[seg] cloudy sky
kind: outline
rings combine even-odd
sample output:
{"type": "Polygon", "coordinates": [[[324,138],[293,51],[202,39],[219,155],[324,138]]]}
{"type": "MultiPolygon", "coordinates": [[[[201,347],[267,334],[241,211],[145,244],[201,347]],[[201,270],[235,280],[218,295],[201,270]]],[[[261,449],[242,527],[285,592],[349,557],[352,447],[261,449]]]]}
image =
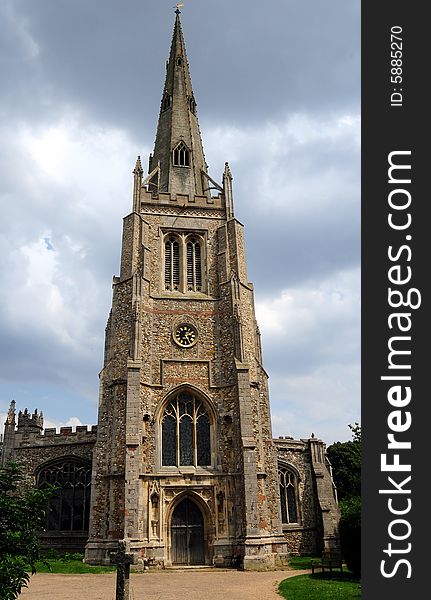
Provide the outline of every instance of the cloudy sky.
{"type": "MultiPolygon", "coordinates": [[[[184,0],[182,20],[206,156],[211,176],[219,181],[226,159],[233,171],[236,216],[245,224],[249,279],[255,283],[258,322],[262,333],[265,366],[269,376],[274,436],[309,437],[312,431],[328,443],[351,438],[347,424],[360,420],[360,46],[360,0],[184,0]]],[[[146,159],[154,143],[157,118],[174,20],[174,0],[3,0],[0,4],[0,253],[2,284],[0,290],[0,422],[13,398],[18,408],[43,409],[47,426],[97,422],[98,373],[102,364],[104,330],[111,301],[111,275],[118,274],[122,219],[131,209],[132,170],[138,153],[146,159]]]]}

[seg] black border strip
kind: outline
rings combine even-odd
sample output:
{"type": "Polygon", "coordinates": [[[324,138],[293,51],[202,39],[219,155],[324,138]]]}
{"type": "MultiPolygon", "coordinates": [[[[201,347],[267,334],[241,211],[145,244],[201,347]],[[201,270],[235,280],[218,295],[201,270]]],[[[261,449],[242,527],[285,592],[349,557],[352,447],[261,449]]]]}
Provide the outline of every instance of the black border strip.
{"type": "MultiPolygon", "coordinates": [[[[428,100],[425,90],[429,77],[428,56],[429,25],[425,17],[426,3],[382,0],[363,0],[362,7],[362,432],[363,453],[362,596],[365,600],[419,598],[426,594],[427,544],[431,530],[428,464],[429,408],[431,401],[429,377],[431,373],[430,354],[430,277],[428,240],[431,230],[428,217],[431,200],[427,177],[431,170],[428,166],[430,125],[428,100]],[[398,368],[388,368],[388,342],[392,336],[410,336],[412,340],[392,339],[392,346],[412,353],[392,355],[393,362],[398,368]],[[411,471],[381,471],[381,454],[386,454],[388,464],[395,464],[398,453],[401,465],[411,465],[411,471]],[[391,171],[396,181],[388,182],[389,153],[400,151],[406,154],[393,154],[391,160],[397,164],[411,165],[411,169],[391,171]],[[400,291],[407,305],[396,308],[389,305],[388,288],[400,291]],[[397,441],[411,443],[411,449],[388,449],[388,435],[391,431],[397,441]],[[410,329],[401,333],[398,325],[408,328],[409,317],[392,317],[393,329],[389,327],[390,314],[410,313],[410,329]],[[388,224],[388,213],[393,213],[393,222],[405,227],[410,213],[412,224],[404,229],[395,229],[388,224]],[[391,45],[391,28],[402,40],[402,49],[391,45]],[[394,281],[406,279],[411,267],[411,280],[403,284],[389,281],[388,270],[395,266],[390,275],[394,281]],[[389,205],[408,201],[410,193],[412,203],[399,211],[389,205]],[[420,293],[421,307],[407,306],[417,304],[419,294],[412,292],[408,303],[408,291],[414,288],[420,293]],[[411,378],[391,381],[380,377],[411,376],[411,378]],[[399,71],[390,72],[399,65],[391,65],[391,60],[402,60],[399,71]],[[408,394],[411,389],[411,400],[407,404],[402,401],[408,394]],[[406,429],[394,433],[390,426],[406,429]],[[388,246],[392,246],[392,260],[388,254],[388,246]],[[400,395],[396,396],[396,385],[400,385],[400,395]],[[400,487],[398,493],[390,478],[400,487]],[[394,189],[404,190],[389,196],[394,189]],[[391,489],[391,494],[378,492],[391,489]],[[397,516],[390,509],[401,511],[397,516]],[[403,80],[390,79],[399,75],[403,80]],[[388,402],[388,392],[394,402],[388,402]]],[[[396,305],[396,293],[391,302],[396,305]]]]}

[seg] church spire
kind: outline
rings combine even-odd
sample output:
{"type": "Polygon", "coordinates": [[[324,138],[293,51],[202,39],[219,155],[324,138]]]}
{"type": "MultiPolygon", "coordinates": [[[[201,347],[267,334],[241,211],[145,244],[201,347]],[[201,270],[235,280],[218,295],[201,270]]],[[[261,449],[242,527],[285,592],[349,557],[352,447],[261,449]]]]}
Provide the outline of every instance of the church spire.
{"type": "Polygon", "coordinates": [[[180,18],[180,12],[177,8],[169,59],[166,68],[166,76],[162,98],[154,151],[150,158],[149,173],[159,166],[158,183],[159,187],[158,191],[174,194],[187,194],[191,197],[198,195],[207,195],[208,191],[204,192],[202,173],[207,171],[197,116],[196,103],[193,92],[180,18]]]}

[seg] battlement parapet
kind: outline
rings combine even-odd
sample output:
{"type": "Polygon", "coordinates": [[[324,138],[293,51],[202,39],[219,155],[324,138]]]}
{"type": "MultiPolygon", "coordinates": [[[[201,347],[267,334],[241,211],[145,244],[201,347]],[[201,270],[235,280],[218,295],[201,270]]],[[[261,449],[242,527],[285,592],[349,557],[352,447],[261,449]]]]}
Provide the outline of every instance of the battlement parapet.
{"type": "Polygon", "coordinates": [[[92,425],[90,429],[85,425],[80,425],[75,428],[75,432],[71,426],[63,426],[59,428],[59,433],[56,428],[47,428],[42,432],[40,437],[47,438],[56,438],[58,439],[66,437],[68,438],[73,437],[79,438],[86,437],[94,437],[97,433],[97,425],[92,425]]]}
{"type": "Polygon", "coordinates": [[[97,434],[97,426],[94,425],[90,428],[84,426],[77,426],[75,429],[69,426],[60,427],[60,429],[52,428],[46,428],[46,430],[26,428],[17,429],[14,434],[14,438],[13,447],[17,450],[25,447],[44,448],[68,445],[92,445],[96,442],[97,434]]]}
{"type": "Polygon", "coordinates": [[[191,196],[188,194],[173,194],[166,192],[153,193],[147,191],[143,188],[141,191],[141,208],[143,213],[149,205],[173,206],[184,207],[184,206],[200,208],[223,209],[224,207],[224,196],[220,193],[216,196],[203,196],[197,195],[191,196]]]}
{"type": "Polygon", "coordinates": [[[42,411],[39,415],[37,407],[34,412],[35,413],[30,413],[26,407],[23,411],[19,411],[18,416],[18,425],[17,423],[18,430],[26,429],[27,430],[32,430],[35,432],[39,431],[43,429],[43,415],[42,411]]]}

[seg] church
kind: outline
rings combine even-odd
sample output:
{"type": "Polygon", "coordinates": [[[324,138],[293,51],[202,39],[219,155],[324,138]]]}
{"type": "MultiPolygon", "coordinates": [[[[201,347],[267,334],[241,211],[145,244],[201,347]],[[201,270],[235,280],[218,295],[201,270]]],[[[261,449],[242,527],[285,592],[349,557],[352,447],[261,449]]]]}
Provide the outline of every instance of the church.
{"type": "Polygon", "coordinates": [[[113,280],[112,306],[106,328],[104,362],[101,372],[97,426],[62,427],[59,431],[43,428],[43,414],[25,409],[16,413],[15,401],[11,403],[5,426],[1,461],[15,460],[24,466],[28,485],[39,486],[54,483],[59,489],[50,502],[42,538],[43,545],[61,550],[85,550],[85,561],[91,564],[108,564],[120,540],[126,540],[134,563],[159,567],[202,565],[262,570],[281,567],[292,554],[310,555],[338,545],[338,504],[324,442],[318,439],[272,438],[268,388],[254,306],[254,288],[247,278],[243,226],[235,214],[231,172],[227,162],[220,182],[208,175],[180,17],[177,9],[161,102],[154,149],[145,173],[139,156],[133,171],[131,213],[124,218],[120,273],[113,280]]]}

